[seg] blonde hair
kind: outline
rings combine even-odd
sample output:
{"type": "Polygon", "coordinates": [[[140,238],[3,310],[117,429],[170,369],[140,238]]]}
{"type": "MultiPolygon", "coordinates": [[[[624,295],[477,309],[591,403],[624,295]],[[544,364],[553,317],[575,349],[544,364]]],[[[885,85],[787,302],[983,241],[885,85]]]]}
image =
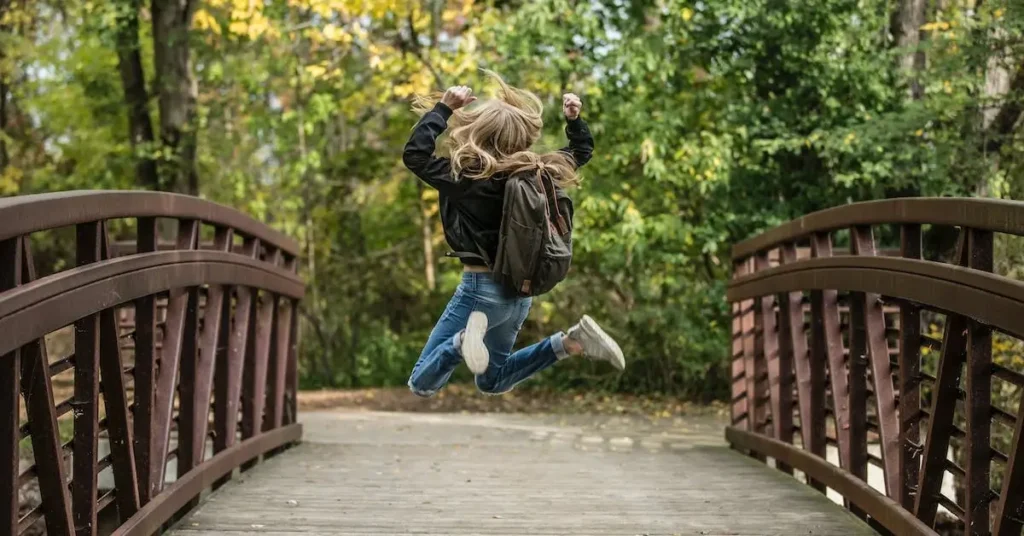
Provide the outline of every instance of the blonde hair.
{"type": "MultiPolygon", "coordinates": [[[[548,174],[555,183],[563,187],[580,184],[572,156],[561,151],[539,154],[529,150],[540,137],[543,127],[542,112],[543,106],[539,98],[531,92],[510,86],[496,73],[484,70],[486,74],[499,85],[495,98],[481,100],[471,105],[455,110],[449,121],[449,133],[441,144],[450,154],[453,175],[478,180],[488,179],[498,174],[513,174],[530,171],[548,174]]],[[[429,111],[441,99],[442,93],[435,93],[428,96],[416,96],[412,109],[421,115],[429,111]]]]}

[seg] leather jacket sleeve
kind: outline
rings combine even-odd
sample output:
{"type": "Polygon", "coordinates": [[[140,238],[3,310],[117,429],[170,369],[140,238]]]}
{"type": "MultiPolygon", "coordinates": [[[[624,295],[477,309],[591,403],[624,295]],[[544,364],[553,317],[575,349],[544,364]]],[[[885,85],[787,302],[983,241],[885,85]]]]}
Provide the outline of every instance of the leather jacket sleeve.
{"type": "Polygon", "coordinates": [[[447,121],[453,113],[449,107],[439,102],[434,108],[423,116],[415,127],[404,149],[403,156],[403,162],[406,167],[427,184],[439,190],[448,190],[455,186],[456,181],[452,173],[451,163],[449,159],[435,156],[436,140],[444,131],[447,127],[447,121]]]}
{"type": "Polygon", "coordinates": [[[565,129],[566,134],[569,140],[569,145],[560,150],[571,155],[576,163],[577,168],[582,167],[591,159],[594,148],[594,140],[587,124],[581,117],[573,120],[568,120],[565,129]]]}

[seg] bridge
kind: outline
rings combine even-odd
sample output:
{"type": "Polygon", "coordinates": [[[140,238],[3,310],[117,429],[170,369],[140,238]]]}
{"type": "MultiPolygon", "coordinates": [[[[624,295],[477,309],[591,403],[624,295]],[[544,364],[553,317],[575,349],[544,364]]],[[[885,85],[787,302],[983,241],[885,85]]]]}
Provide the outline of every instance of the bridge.
{"type": "Polygon", "coordinates": [[[565,422],[541,416],[387,414],[367,412],[297,412],[298,308],[304,292],[295,241],[238,211],[195,198],[166,193],[85,191],[0,198],[0,460],[0,534],[104,535],[321,534],[934,534],[940,521],[972,534],[1021,535],[1024,514],[1023,397],[1024,283],[995,272],[995,247],[1024,234],[1024,203],[975,199],[899,199],[847,205],[802,217],[734,246],[728,297],[733,309],[731,422],[697,419],[678,429],[589,416],[565,422]],[[73,245],[74,255],[56,272],[35,258],[54,244],[73,245]]]}

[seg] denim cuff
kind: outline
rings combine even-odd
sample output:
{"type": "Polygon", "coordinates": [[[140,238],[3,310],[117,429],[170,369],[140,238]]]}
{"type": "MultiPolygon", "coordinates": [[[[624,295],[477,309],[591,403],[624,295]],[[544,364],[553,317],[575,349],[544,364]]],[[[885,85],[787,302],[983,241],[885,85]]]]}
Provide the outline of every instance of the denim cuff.
{"type": "Polygon", "coordinates": [[[561,360],[571,356],[566,350],[564,346],[563,340],[565,336],[563,332],[558,332],[550,337],[551,345],[557,359],[561,360]]]}

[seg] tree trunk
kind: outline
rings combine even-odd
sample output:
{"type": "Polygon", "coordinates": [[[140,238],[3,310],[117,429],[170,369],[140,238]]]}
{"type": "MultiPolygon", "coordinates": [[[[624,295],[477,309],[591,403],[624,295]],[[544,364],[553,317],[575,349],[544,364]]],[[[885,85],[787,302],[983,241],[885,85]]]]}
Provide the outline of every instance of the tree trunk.
{"type": "Polygon", "coordinates": [[[155,159],[142,153],[143,150],[152,150],[154,143],[154,135],[152,123],[148,108],[148,97],[140,50],[138,13],[140,6],[140,0],[127,0],[117,23],[118,66],[128,112],[129,134],[131,145],[136,155],[136,182],[138,186],[153,190],[162,190],[155,159]]]}
{"type": "Polygon", "coordinates": [[[196,166],[197,135],[196,130],[196,104],[198,89],[192,73],[189,42],[189,28],[199,0],[152,0],[153,35],[156,72],[156,87],[159,95],[160,135],[162,143],[171,150],[174,157],[170,167],[174,190],[197,195],[199,190],[196,166]]]}
{"type": "MultiPolygon", "coordinates": [[[[8,111],[7,106],[9,90],[8,73],[4,71],[0,71],[0,175],[3,174],[10,162],[8,150],[6,141],[8,124],[8,111]]],[[[10,4],[9,0],[0,0],[0,21],[3,21],[8,10],[10,4]]],[[[4,65],[6,57],[3,47],[0,47],[0,66],[4,65]]],[[[0,36],[7,34],[9,29],[6,25],[0,24],[0,36]]]]}
{"type": "MultiPolygon", "coordinates": [[[[985,152],[998,152],[1002,146],[1012,134],[1024,112],[1024,104],[1018,99],[1008,99],[1002,106],[986,108],[984,113],[985,139],[985,152]]],[[[1012,93],[1024,93],[1024,61],[1020,61],[1012,77],[1005,71],[1005,79],[999,71],[1005,69],[998,67],[989,70],[986,75],[986,100],[993,100],[1003,98],[1012,93]]]]}
{"type": "Polygon", "coordinates": [[[914,100],[919,100],[923,95],[923,88],[917,74],[925,68],[926,58],[924,51],[920,49],[921,35],[921,27],[926,23],[926,12],[927,4],[926,0],[900,0],[899,7],[892,24],[892,31],[896,46],[901,52],[899,60],[899,67],[910,79],[909,96],[914,100]]]}
{"type": "Polygon", "coordinates": [[[429,206],[423,198],[424,188],[422,181],[417,181],[418,189],[418,206],[421,218],[421,228],[423,245],[424,267],[424,272],[428,289],[433,292],[436,288],[436,278],[433,245],[433,221],[429,213],[429,206]]]}

